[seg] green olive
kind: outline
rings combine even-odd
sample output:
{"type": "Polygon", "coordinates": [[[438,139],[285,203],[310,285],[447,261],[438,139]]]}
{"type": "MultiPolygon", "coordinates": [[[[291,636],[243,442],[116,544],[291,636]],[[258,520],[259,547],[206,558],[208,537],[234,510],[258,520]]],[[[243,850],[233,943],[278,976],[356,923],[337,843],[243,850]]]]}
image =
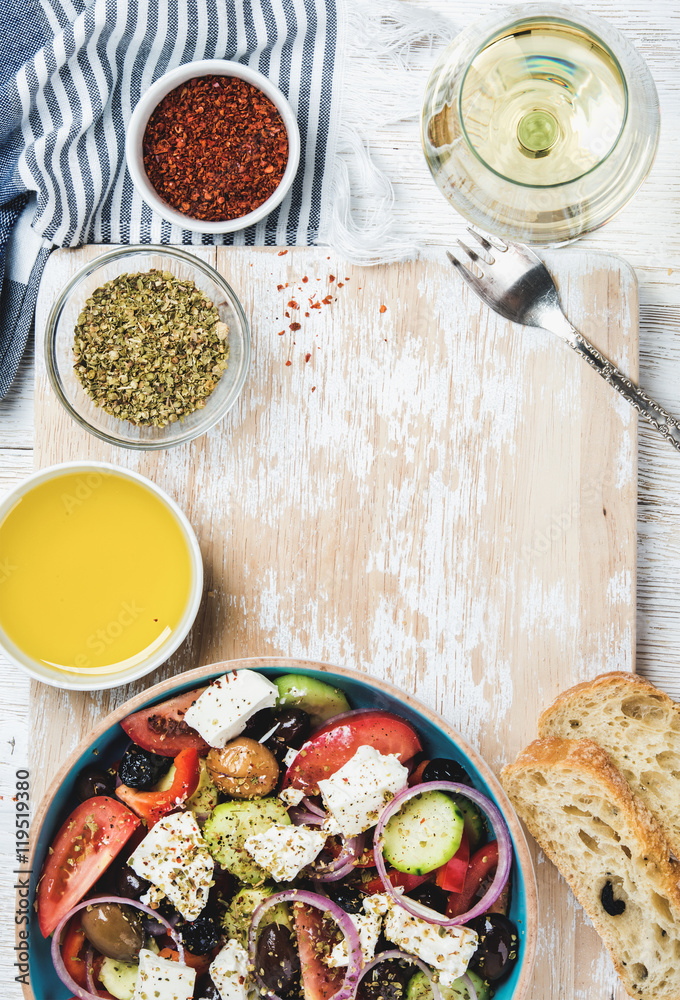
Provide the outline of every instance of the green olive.
{"type": "Polygon", "coordinates": [[[269,749],[253,739],[242,737],[229,743],[222,750],[214,749],[209,752],[206,763],[212,781],[218,788],[234,798],[242,799],[259,797],[270,794],[276,786],[279,776],[279,767],[276,759],[269,749]]]}
{"type": "Polygon", "coordinates": [[[143,946],[145,937],[140,913],[131,907],[115,903],[100,903],[83,910],[82,929],[86,937],[95,949],[106,957],[120,961],[131,961],[137,959],[140,950],[143,946]]]}

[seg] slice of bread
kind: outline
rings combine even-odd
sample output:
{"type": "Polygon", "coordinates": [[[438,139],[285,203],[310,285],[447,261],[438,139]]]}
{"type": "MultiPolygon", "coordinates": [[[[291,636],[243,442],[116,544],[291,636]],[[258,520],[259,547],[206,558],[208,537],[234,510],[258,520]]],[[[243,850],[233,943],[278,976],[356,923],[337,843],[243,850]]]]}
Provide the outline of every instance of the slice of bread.
{"type": "Polygon", "coordinates": [[[660,822],[676,856],[680,859],[680,707],[646,680],[631,673],[615,672],[599,676],[593,681],[580,684],[563,693],[539,718],[538,737],[585,738],[592,740],[605,750],[628,783],[633,793],[639,797],[660,822]]]}
{"type": "Polygon", "coordinates": [[[605,752],[592,741],[550,738],[535,741],[501,772],[501,781],[513,805],[547,856],[557,865],[605,943],[628,993],[641,1000],[680,1000],[680,863],[671,857],[670,847],[658,822],[640,800],[633,796],[625,780],[612,764],[605,752]]]}

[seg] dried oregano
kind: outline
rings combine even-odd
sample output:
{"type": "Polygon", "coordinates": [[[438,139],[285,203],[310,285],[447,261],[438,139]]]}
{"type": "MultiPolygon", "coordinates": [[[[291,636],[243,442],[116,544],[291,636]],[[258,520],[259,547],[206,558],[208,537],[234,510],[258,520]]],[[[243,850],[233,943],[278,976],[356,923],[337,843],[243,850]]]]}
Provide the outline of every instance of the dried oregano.
{"type": "Polygon", "coordinates": [[[75,374],[91,399],[108,413],[139,425],[165,426],[204,406],[228,364],[228,325],[220,321],[217,307],[189,280],[180,280],[167,271],[153,269],[146,273],[124,274],[98,288],[86,302],[77,322],[74,340],[75,374]]]}

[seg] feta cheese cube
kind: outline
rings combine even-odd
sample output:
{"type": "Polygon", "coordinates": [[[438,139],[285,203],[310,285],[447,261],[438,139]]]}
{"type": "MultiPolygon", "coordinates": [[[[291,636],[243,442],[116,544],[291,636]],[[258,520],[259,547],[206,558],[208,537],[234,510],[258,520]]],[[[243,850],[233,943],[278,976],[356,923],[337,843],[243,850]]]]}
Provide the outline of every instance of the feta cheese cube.
{"type": "Polygon", "coordinates": [[[283,759],[284,764],[288,768],[293,764],[299,754],[299,750],[292,748],[288,750],[283,759]]]}
{"type": "Polygon", "coordinates": [[[299,806],[305,795],[304,790],[291,787],[289,787],[282,790],[279,794],[279,798],[288,806],[299,806]]]}
{"type": "Polygon", "coordinates": [[[243,731],[248,720],[261,709],[275,707],[279,689],[262,675],[254,671],[244,669],[226,674],[218,678],[205,690],[185,713],[184,721],[199,733],[211,747],[222,748],[243,731]]]}
{"type": "Polygon", "coordinates": [[[301,826],[275,824],[262,834],[254,834],[247,838],[244,845],[246,850],[258,864],[272,875],[276,881],[292,881],[302,869],[313,862],[325,844],[327,834],[301,826]]]}
{"type": "Polygon", "coordinates": [[[372,746],[366,745],[360,747],[351,759],[329,778],[320,780],[318,784],[326,807],[337,821],[346,838],[353,837],[367,830],[376,824],[380,814],[397,792],[406,787],[409,773],[407,768],[402,765],[396,755],[383,755],[372,746]]]}
{"type": "Polygon", "coordinates": [[[203,838],[194,814],[189,811],[166,816],[154,825],[127,862],[139,876],[148,880],[161,892],[165,894],[186,920],[192,921],[198,916],[206,904],[209,890],[213,882],[214,861],[203,838]]]}
{"type": "Polygon", "coordinates": [[[142,949],[139,954],[139,967],[134,994],[132,1000],[192,1000],[196,976],[196,970],[185,965],[158,956],[148,949],[142,949]]]}
{"type": "Polygon", "coordinates": [[[440,971],[441,984],[449,984],[465,973],[478,944],[478,934],[468,927],[443,927],[411,915],[402,907],[385,894],[377,894],[373,897],[377,909],[381,907],[386,914],[383,929],[385,937],[399,948],[418,957],[427,964],[440,971]]]}
{"type": "MultiPolygon", "coordinates": [[[[371,903],[371,897],[367,897],[363,902],[364,914],[348,914],[358,931],[364,962],[368,962],[374,957],[376,945],[380,934],[382,923],[382,915],[371,903]]],[[[327,961],[328,967],[343,967],[348,965],[348,951],[346,939],[344,937],[333,948],[327,961]]]]}
{"type": "Polygon", "coordinates": [[[211,964],[209,970],[210,976],[219,993],[222,1000],[247,1000],[250,985],[250,978],[248,968],[248,956],[246,950],[237,940],[232,938],[222,948],[211,964]]]}

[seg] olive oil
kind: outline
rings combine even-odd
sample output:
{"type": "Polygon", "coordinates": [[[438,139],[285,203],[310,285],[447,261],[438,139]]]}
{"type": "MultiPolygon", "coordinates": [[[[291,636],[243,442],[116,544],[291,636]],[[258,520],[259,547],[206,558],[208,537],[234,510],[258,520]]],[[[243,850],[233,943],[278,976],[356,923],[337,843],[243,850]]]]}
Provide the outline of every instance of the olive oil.
{"type": "Polygon", "coordinates": [[[170,508],[145,485],[117,473],[97,472],[65,472],[38,485],[23,496],[0,522],[0,628],[21,653],[52,668],[79,673],[101,673],[127,669],[147,658],[167,640],[180,623],[189,599],[192,574],[190,553],[185,534],[170,508]]]}

